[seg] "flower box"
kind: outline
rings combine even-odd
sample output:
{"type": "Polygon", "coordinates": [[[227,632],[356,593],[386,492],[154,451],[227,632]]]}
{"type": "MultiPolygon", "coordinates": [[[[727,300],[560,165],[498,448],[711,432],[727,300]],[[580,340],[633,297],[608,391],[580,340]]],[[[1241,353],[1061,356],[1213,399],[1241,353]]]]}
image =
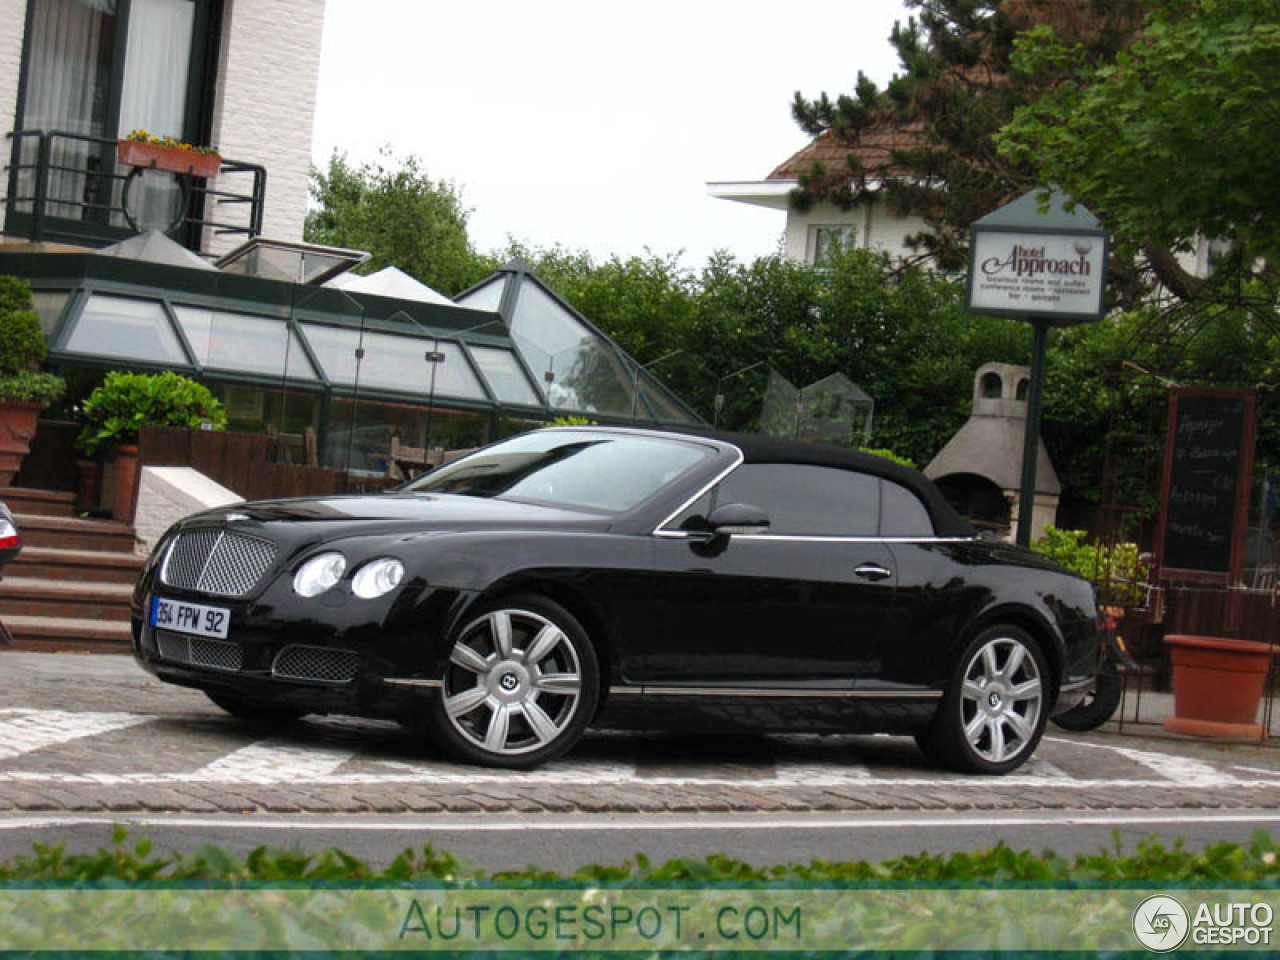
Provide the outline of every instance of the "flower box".
{"type": "Polygon", "coordinates": [[[210,179],[217,176],[221,163],[220,155],[130,139],[117,140],[118,148],[117,157],[121,164],[137,167],[158,170],[210,179]]]}

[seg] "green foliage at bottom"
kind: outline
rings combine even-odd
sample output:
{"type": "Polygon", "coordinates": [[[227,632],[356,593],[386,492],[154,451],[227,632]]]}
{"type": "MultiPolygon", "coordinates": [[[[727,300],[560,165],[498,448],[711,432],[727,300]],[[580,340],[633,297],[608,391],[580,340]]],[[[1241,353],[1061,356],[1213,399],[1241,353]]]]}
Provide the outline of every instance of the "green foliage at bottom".
{"type": "Polygon", "coordinates": [[[868,883],[989,884],[1030,883],[1051,885],[1156,882],[1167,884],[1275,886],[1280,880],[1280,845],[1264,831],[1257,831],[1248,846],[1220,842],[1193,853],[1179,841],[1169,848],[1153,838],[1140,842],[1130,854],[1123,851],[1117,834],[1114,849],[1067,858],[1050,851],[1016,851],[1004,844],[972,853],[906,856],[880,862],[815,860],[760,868],[720,854],[703,859],[679,858],[657,865],[642,854],[616,865],[592,864],[566,875],[531,866],[521,870],[488,873],[426,843],[420,850],[407,849],[385,867],[374,867],[336,848],[308,854],[302,850],[259,847],[243,858],[207,844],[190,855],[156,855],[149,838],[131,839],[124,828],[117,827],[110,846],[92,853],[69,854],[63,845],[34,844],[32,853],[0,864],[0,883],[33,881],[86,883],[167,881],[352,883],[413,881],[526,883],[583,882],[611,884],[754,883],[868,883]]]}

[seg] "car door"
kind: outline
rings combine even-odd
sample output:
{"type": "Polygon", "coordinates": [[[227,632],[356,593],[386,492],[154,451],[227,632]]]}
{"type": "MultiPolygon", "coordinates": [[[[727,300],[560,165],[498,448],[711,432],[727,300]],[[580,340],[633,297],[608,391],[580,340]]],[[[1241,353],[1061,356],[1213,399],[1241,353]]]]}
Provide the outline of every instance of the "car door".
{"type": "Polygon", "coordinates": [[[645,683],[744,687],[803,686],[844,688],[878,669],[878,639],[894,598],[896,579],[892,555],[878,536],[881,481],[876,476],[814,464],[743,464],[655,535],[655,597],[657,630],[642,661],[645,683]],[[710,541],[703,532],[709,512],[727,503],[751,504],[766,511],[771,521],[767,531],[722,536],[710,541]]]}

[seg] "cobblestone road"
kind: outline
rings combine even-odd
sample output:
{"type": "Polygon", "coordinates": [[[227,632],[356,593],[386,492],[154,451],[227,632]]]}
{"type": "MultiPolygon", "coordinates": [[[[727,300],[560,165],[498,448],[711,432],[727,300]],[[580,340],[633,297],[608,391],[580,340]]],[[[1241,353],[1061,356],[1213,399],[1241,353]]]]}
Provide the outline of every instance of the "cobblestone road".
{"type": "Polygon", "coordinates": [[[198,693],[159,683],[121,657],[24,654],[0,651],[0,812],[256,812],[279,813],[437,812],[769,811],[1273,808],[1280,805],[1280,750],[1248,744],[1223,745],[1107,733],[1068,735],[1051,729],[1035,758],[1013,777],[967,777],[941,772],[926,763],[909,739],[882,737],[806,737],[698,738],[592,733],[565,759],[530,773],[494,771],[451,763],[422,735],[392,724],[341,718],[314,718],[280,728],[230,719],[198,693]]]}

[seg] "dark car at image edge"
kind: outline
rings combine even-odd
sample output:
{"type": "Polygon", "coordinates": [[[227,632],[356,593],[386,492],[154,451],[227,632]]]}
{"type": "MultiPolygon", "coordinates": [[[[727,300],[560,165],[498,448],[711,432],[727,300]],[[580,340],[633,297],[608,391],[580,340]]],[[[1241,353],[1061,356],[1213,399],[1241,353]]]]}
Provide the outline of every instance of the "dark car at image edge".
{"type": "Polygon", "coordinates": [[[196,688],[236,717],[282,722],[310,713],[337,713],[423,723],[459,759],[496,766],[531,767],[566,752],[589,725],[619,728],[912,734],[928,757],[955,770],[1007,774],[1031,756],[1050,715],[1070,709],[1089,689],[1098,666],[1099,628],[1092,586],[1036,553],[976,535],[921,474],[874,455],[762,437],[575,426],[538,430],[481,449],[389,493],[245,503],[188,517],[165,533],[143,571],[133,599],[133,651],[140,664],[163,680],[196,688]]]}

